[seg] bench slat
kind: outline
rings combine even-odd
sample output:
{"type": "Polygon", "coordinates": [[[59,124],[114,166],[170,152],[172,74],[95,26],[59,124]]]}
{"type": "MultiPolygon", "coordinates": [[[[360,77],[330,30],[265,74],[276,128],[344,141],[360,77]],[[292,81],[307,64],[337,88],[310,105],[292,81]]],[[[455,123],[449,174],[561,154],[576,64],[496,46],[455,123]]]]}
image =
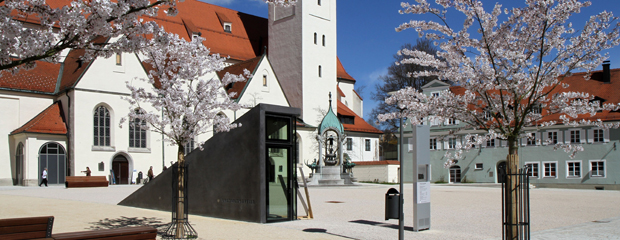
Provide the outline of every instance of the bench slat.
{"type": "MultiPolygon", "coordinates": [[[[88,238],[86,239],[101,240],[156,240],[158,234],[154,233],[141,233],[139,234],[135,234],[118,236],[114,236],[98,238],[88,238]]],[[[79,238],[82,239],[84,238],[79,238]]]]}
{"type": "Polygon", "coordinates": [[[141,227],[127,227],[115,229],[110,229],[89,231],[73,232],[54,234],[53,233],[52,238],[59,240],[86,239],[115,239],[120,236],[118,239],[142,239],[144,238],[136,238],[136,236],[142,235],[146,235],[144,239],[150,239],[155,239],[157,232],[155,228],[143,226],[141,227]],[[125,238],[125,236],[129,237],[131,238],[125,238]]]}
{"type": "Polygon", "coordinates": [[[109,184],[106,177],[104,176],[67,176],[66,178],[65,185],[67,188],[74,187],[107,187],[109,184]]]}
{"type": "Polygon", "coordinates": [[[47,224],[33,224],[29,225],[13,226],[0,227],[0,235],[24,232],[36,232],[41,231],[45,233],[47,230],[47,224]]]}
{"type": "Polygon", "coordinates": [[[6,234],[0,235],[0,239],[7,240],[17,240],[26,239],[45,238],[46,236],[46,232],[42,231],[43,232],[34,232],[18,233],[6,234]]]}
{"type": "Polygon", "coordinates": [[[49,218],[54,218],[51,216],[47,216],[43,217],[34,217],[18,218],[4,219],[0,219],[0,227],[11,226],[27,225],[38,224],[47,224],[49,220],[49,218]]]}

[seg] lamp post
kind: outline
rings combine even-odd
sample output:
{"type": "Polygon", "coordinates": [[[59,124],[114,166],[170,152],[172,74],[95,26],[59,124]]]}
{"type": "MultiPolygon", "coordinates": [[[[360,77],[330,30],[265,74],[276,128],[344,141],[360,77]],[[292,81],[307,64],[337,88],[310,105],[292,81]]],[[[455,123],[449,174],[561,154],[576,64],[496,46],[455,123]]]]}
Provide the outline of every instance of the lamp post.
{"type": "Polygon", "coordinates": [[[404,152],[403,147],[403,118],[402,114],[404,109],[399,106],[400,114],[400,124],[399,129],[400,127],[399,148],[399,165],[400,169],[399,174],[399,184],[400,190],[399,188],[400,193],[399,198],[399,240],[404,240],[404,206],[403,177],[404,168],[403,167],[404,152]]]}

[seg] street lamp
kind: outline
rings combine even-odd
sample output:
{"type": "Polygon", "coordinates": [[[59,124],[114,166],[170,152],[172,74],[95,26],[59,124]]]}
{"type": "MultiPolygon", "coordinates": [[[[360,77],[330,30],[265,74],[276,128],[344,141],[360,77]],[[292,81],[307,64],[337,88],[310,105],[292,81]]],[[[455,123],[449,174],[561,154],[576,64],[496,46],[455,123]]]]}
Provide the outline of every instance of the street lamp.
{"type": "Polygon", "coordinates": [[[403,145],[403,118],[402,114],[404,109],[399,106],[400,114],[400,124],[399,129],[400,127],[399,148],[399,165],[400,169],[399,174],[399,184],[400,190],[399,201],[399,240],[404,240],[404,194],[403,179],[404,181],[403,174],[404,170],[403,165],[404,154],[403,145]]]}
{"type": "MultiPolygon", "coordinates": [[[[400,112],[400,122],[399,127],[400,131],[399,135],[399,169],[400,167],[399,176],[399,188],[400,193],[399,198],[399,240],[404,240],[404,187],[403,183],[404,177],[403,171],[404,173],[403,162],[404,156],[403,151],[404,153],[403,146],[403,111],[405,110],[405,106],[396,105],[400,112]]],[[[390,95],[396,94],[396,91],[392,91],[387,93],[390,95]]]]}

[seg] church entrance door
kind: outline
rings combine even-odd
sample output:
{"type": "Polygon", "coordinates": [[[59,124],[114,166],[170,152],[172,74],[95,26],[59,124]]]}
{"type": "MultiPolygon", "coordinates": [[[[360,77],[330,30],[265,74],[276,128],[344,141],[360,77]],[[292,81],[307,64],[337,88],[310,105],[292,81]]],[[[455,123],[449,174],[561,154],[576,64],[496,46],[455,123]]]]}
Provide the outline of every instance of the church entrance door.
{"type": "Polygon", "coordinates": [[[126,157],[122,155],[118,155],[114,157],[112,164],[112,170],[114,171],[114,175],[116,183],[117,184],[129,184],[129,165],[128,161],[126,157]]]}

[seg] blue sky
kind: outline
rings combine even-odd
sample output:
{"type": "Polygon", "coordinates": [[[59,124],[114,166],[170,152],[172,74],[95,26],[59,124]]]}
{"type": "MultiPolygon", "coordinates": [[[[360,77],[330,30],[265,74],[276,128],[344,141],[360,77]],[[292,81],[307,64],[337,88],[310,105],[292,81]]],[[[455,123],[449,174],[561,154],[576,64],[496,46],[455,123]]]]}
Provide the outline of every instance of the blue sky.
{"type": "MultiPolygon", "coordinates": [[[[357,80],[356,87],[367,86],[362,93],[364,100],[364,118],[367,119],[369,114],[376,103],[370,97],[375,85],[378,81],[378,77],[387,73],[387,67],[394,62],[393,56],[404,43],[414,43],[418,37],[416,31],[408,30],[399,33],[395,32],[396,27],[415,18],[422,21],[421,16],[415,16],[410,14],[402,15],[398,13],[401,1],[395,0],[339,0],[337,3],[338,55],[348,73],[357,80]]],[[[591,0],[592,6],[582,9],[581,13],[570,18],[575,27],[582,26],[589,17],[605,10],[613,12],[615,16],[620,16],[620,0],[591,0]]],[[[267,5],[261,0],[201,0],[246,13],[267,18],[267,5]]],[[[620,46],[610,50],[611,68],[620,68],[620,46]]],[[[502,7],[519,6],[523,1],[498,1],[506,4],[502,7]]],[[[488,12],[498,0],[483,0],[488,12]]],[[[460,27],[462,23],[458,12],[452,20],[456,20],[453,25],[460,27]]]]}

